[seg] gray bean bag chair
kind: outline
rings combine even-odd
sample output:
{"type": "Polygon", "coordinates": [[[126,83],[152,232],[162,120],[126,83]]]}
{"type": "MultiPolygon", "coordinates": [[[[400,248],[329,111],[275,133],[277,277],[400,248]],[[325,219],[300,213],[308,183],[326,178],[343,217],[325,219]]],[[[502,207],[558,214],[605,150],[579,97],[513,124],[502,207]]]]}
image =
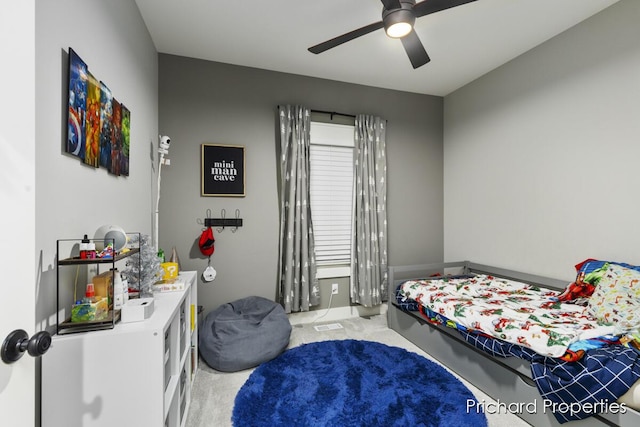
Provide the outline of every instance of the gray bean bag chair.
{"type": "Polygon", "coordinates": [[[289,344],[291,329],[291,325],[285,312],[281,305],[265,298],[253,296],[222,305],[208,314],[199,330],[199,352],[205,362],[213,369],[226,372],[233,372],[251,368],[274,358],[283,352],[289,344]]]}

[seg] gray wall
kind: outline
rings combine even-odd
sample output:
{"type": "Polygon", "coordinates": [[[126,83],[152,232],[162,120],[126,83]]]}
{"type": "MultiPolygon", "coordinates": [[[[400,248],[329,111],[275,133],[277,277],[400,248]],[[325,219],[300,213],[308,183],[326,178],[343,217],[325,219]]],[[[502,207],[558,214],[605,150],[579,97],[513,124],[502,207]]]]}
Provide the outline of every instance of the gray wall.
{"type": "Polygon", "coordinates": [[[575,277],[574,264],[590,257],[640,263],[638,215],[638,197],[640,146],[640,2],[633,0],[624,0],[445,98],[444,166],[445,260],[466,259],[569,280],[575,277]]]}
{"type": "MultiPolygon", "coordinates": [[[[103,224],[117,224],[128,230],[150,234],[153,175],[150,153],[150,144],[157,144],[158,124],[158,71],[157,53],[136,6],[133,0],[59,0],[36,2],[36,207],[37,211],[35,251],[37,275],[36,291],[37,297],[36,321],[39,330],[55,326],[56,294],[56,239],[81,238],[85,233],[92,237],[96,229],[103,224]],[[127,106],[131,112],[130,177],[115,177],[102,168],[96,169],[82,165],[77,158],[65,154],[63,149],[66,138],[67,102],[67,54],[69,46],[73,48],[88,65],[91,72],[108,85],[116,98],[127,106]]],[[[61,285],[72,288],[74,278],[69,269],[62,273],[61,285]]]]}
{"type": "MultiPolygon", "coordinates": [[[[378,115],[388,120],[388,207],[389,263],[412,263],[442,260],[442,98],[381,89],[161,54],[159,58],[160,133],[171,136],[170,166],[162,169],[159,245],[168,253],[175,246],[183,268],[202,272],[208,263],[195,246],[202,227],[196,222],[205,218],[208,208],[216,218],[224,208],[228,217],[233,217],[238,208],[245,225],[234,234],[229,229],[215,234],[216,242],[212,263],[218,274],[215,282],[199,284],[199,301],[208,311],[223,303],[252,294],[276,299],[279,213],[276,166],[277,104],[302,104],[314,109],[353,114],[364,113],[378,115]],[[246,146],[246,197],[200,197],[200,147],[203,142],[246,146]]],[[[332,305],[347,305],[347,288],[342,284],[340,298],[335,298],[332,305]]],[[[323,288],[324,305],[329,296],[323,288]]]]}

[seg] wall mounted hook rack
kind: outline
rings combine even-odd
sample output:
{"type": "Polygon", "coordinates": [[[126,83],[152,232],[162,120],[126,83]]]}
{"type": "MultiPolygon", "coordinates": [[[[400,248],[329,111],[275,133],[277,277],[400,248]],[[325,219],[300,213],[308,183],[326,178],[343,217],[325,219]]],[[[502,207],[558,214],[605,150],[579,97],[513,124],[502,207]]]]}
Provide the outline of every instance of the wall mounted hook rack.
{"type": "Polygon", "coordinates": [[[210,208],[207,211],[207,217],[204,219],[203,224],[206,227],[218,227],[216,231],[221,232],[227,227],[233,227],[231,232],[236,232],[238,228],[243,226],[243,220],[240,216],[240,210],[236,208],[235,214],[235,218],[226,218],[226,209],[221,209],[221,218],[210,218],[210,208]]]}

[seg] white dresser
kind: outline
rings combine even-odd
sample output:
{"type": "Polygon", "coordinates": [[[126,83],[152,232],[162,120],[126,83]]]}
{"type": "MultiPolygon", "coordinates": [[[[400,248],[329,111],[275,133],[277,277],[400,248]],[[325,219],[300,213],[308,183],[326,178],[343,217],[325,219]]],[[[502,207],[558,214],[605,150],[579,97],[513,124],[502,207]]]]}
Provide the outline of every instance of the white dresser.
{"type": "Polygon", "coordinates": [[[148,319],[139,322],[119,323],[112,329],[53,336],[52,346],[42,360],[42,427],[136,426],[145,427],[184,427],[191,398],[191,386],[197,369],[198,353],[197,296],[196,271],[185,271],[178,276],[185,281],[185,290],[157,293],[154,297],[154,312],[148,319]]]}

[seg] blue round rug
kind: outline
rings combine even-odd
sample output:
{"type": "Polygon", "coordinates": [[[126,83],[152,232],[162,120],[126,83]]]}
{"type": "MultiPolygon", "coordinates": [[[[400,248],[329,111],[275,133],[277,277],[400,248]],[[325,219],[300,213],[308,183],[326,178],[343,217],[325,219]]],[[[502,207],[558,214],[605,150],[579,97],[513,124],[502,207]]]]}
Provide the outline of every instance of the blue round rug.
{"type": "Polygon", "coordinates": [[[432,426],[481,427],[487,425],[485,415],[474,410],[468,411],[468,400],[477,400],[466,386],[440,365],[407,350],[375,342],[355,340],[336,340],[305,344],[291,349],[256,368],[236,396],[232,416],[233,425],[238,427],[253,426],[273,427],[278,426],[332,426],[432,426]]]}

